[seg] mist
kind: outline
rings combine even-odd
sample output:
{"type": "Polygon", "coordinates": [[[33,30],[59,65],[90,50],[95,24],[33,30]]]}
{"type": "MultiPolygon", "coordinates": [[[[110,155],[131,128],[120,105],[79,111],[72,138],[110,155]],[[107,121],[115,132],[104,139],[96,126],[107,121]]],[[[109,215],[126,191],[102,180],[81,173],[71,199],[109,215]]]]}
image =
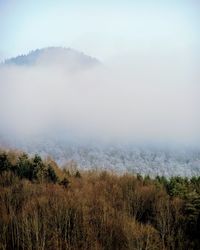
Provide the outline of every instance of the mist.
{"type": "Polygon", "coordinates": [[[56,60],[52,64],[48,56],[31,66],[1,65],[0,70],[0,133],[11,135],[22,138],[26,137],[33,138],[37,135],[47,135],[58,134],[67,140],[69,136],[87,140],[94,139],[99,140],[126,142],[149,142],[158,143],[163,142],[193,144],[199,144],[200,140],[200,118],[198,110],[200,106],[200,100],[199,74],[197,68],[197,57],[190,51],[172,51],[164,52],[157,50],[119,55],[100,65],[92,68],[75,70],[69,69],[71,61],[64,62],[56,60]]]}

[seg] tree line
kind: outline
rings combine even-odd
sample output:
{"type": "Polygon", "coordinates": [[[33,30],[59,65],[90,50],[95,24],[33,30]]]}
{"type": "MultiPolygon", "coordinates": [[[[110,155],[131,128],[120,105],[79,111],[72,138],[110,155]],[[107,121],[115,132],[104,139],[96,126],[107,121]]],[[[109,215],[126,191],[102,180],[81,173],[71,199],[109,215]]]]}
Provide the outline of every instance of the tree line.
{"type": "Polygon", "coordinates": [[[200,249],[200,177],[196,176],[191,178],[175,177],[168,179],[161,176],[153,177],[129,174],[120,175],[106,171],[81,171],[72,163],[61,170],[51,158],[43,159],[38,155],[30,156],[24,153],[11,151],[0,151],[0,249],[65,249],[76,250],[80,249],[113,250],[133,249],[140,250],[180,249],[185,250],[200,249]]]}

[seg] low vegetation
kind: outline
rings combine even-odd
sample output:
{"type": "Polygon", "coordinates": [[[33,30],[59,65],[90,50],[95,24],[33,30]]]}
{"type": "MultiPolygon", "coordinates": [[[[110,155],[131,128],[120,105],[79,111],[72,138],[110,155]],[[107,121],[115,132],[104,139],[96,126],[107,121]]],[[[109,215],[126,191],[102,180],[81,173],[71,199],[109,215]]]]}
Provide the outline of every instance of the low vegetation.
{"type": "Polygon", "coordinates": [[[168,179],[164,177],[157,177],[153,179],[147,176],[125,174],[119,175],[104,171],[79,171],[73,164],[61,170],[51,158],[43,160],[37,155],[31,157],[24,153],[9,151],[0,151],[0,249],[37,249],[43,249],[98,250],[102,249],[111,250],[135,249],[144,250],[168,249],[172,250],[185,249],[200,249],[200,177],[187,178],[175,177],[168,179]]]}

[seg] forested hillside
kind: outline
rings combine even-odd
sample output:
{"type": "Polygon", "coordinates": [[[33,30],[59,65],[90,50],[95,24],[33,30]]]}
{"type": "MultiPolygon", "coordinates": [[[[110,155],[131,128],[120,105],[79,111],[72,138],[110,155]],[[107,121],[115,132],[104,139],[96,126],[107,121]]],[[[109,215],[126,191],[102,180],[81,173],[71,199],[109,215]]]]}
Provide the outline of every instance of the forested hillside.
{"type": "Polygon", "coordinates": [[[187,178],[175,177],[168,179],[164,177],[157,177],[153,180],[147,176],[125,174],[121,175],[104,171],[81,171],[72,165],[62,170],[50,158],[43,160],[37,155],[31,157],[24,153],[8,151],[1,151],[0,156],[0,249],[103,249],[112,250],[133,249],[188,249],[200,249],[200,177],[187,178]]]}
{"type": "Polygon", "coordinates": [[[43,157],[50,155],[56,161],[59,166],[65,165],[72,160],[76,161],[80,168],[85,170],[98,169],[112,170],[117,173],[123,173],[128,172],[131,174],[138,173],[142,175],[149,175],[152,177],[159,175],[167,177],[178,176],[187,177],[191,178],[193,176],[200,175],[200,146],[191,147],[170,145],[166,146],[162,145],[154,145],[119,143],[105,143],[98,141],[93,142],[89,141],[79,140],[74,136],[67,135],[63,132],[59,137],[50,135],[49,136],[35,136],[26,140],[18,138],[16,139],[10,138],[0,134],[0,147],[12,148],[16,148],[31,154],[39,153],[43,157]]]}

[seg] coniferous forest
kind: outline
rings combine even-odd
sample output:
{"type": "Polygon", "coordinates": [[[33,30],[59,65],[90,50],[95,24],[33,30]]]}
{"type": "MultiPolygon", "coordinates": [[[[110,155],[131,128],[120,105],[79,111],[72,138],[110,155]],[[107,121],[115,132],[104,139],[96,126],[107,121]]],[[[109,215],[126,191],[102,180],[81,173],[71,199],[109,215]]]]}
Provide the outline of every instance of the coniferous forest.
{"type": "Polygon", "coordinates": [[[0,151],[0,249],[49,249],[91,250],[95,249],[116,250],[130,249],[147,250],[165,249],[178,250],[200,249],[200,177],[196,176],[190,179],[176,176],[169,179],[159,176],[152,178],[146,176],[126,174],[120,175],[102,170],[82,171],[72,164],[62,169],[50,158],[43,159],[38,155],[30,156],[25,153],[10,151],[0,151]]]}

